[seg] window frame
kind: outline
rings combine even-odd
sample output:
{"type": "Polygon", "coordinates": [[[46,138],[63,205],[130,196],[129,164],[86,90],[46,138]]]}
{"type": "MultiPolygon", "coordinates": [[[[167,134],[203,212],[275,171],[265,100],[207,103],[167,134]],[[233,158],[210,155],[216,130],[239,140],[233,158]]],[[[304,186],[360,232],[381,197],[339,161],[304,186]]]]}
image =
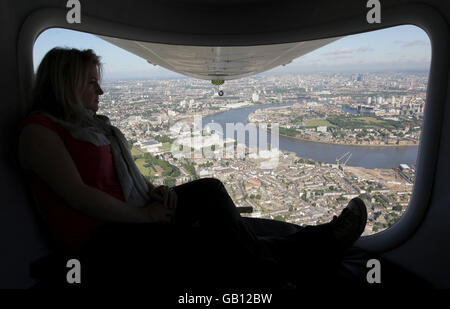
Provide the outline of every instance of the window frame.
{"type": "MultiPolygon", "coordinates": [[[[408,207],[401,219],[390,228],[376,234],[362,237],[357,241],[356,246],[373,252],[381,253],[398,247],[405,242],[419,229],[425,218],[432,200],[433,187],[436,173],[447,88],[447,82],[449,62],[449,35],[447,25],[440,13],[428,5],[420,4],[408,4],[382,10],[382,22],[378,24],[369,24],[365,22],[365,16],[331,23],[305,29],[287,31],[277,38],[270,34],[265,38],[259,34],[254,36],[247,35],[230,39],[230,45],[262,43],[267,44],[284,43],[348,35],[403,25],[414,25],[422,29],[428,34],[431,44],[431,61],[427,88],[426,105],[424,116],[423,128],[419,145],[416,166],[416,180],[414,184],[412,196],[408,207]]],[[[34,79],[33,58],[33,45],[39,34],[49,28],[56,27],[108,36],[119,37],[136,40],[157,42],[170,44],[203,45],[209,45],[214,46],[214,40],[219,40],[211,36],[202,36],[182,37],[178,34],[166,34],[114,23],[83,15],[83,22],[79,24],[68,24],[65,18],[67,12],[61,9],[41,9],[31,13],[25,20],[20,32],[17,47],[19,72],[20,106],[21,114],[25,116],[30,107],[29,102],[30,90],[34,79]]]]}

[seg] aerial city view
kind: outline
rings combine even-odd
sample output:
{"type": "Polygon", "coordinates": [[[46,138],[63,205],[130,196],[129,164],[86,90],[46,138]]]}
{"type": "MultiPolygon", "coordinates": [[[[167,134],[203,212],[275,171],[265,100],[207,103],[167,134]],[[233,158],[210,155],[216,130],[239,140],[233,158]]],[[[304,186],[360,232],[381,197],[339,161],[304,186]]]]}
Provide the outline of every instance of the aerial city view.
{"type": "Polygon", "coordinates": [[[34,50],[35,69],[47,51],[56,45],[92,49],[102,57],[104,73],[101,83],[104,94],[100,96],[99,113],[107,116],[126,136],[134,159],[142,173],[151,183],[175,186],[197,178],[214,177],[222,181],[243,216],[269,218],[304,225],[314,225],[328,222],[343,209],[353,197],[361,197],[367,205],[368,219],[364,236],[387,230],[403,216],[411,200],[416,172],[416,161],[424,116],[431,51],[430,39],[422,29],[409,24],[370,32],[346,36],[295,59],[290,63],[256,75],[225,81],[224,85],[215,85],[209,80],[188,77],[150,64],[146,60],[90,34],[62,29],[49,29],[38,37],[34,50]]]}
{"type": "Polygon", "coordinates": [[[422,125],[428,76],[427,72],[321,73],[262,75],[227,82],[223,87],[224,95],[219,97],[218,89],[209,82],[190,78],[139,80],[103,80],[99,113],[108,116],[113,124],[121,129],[129,142],[134,159],[144,176],[154,183],[174,186],[197,178],[214,177],[222,181],[238,207],[251,207],[252,211],[241,215],[281,220],[301,225],[325,223],[342,210],[351,198],[358,196],[364,199],[368,207],[369,217],[364,235],[370,235],[388,228],[399,220],[409,204],[415,178],[415,163],[422,125]],[[249,137],[237,140],[233,130],[237,130],[239,123],[248,133],[254,128],[267,128],[268,132],[260,131],[255,151],[249,145],[249,137]],[[271,145],[271,126],[279,126],[278,146],[271,145]],[[270,163],[259,150],[262,146],[276,156],[275,165],[270,163]],[[224,128],[220,133],[210,129],[207,123],[224,128]],[[230,123],[233,135],[223,134],[230,123]],[[184,148],[183,156],[177,150],[184,148]],[[195,139],[201,143],[190,143],[195,139]]]}

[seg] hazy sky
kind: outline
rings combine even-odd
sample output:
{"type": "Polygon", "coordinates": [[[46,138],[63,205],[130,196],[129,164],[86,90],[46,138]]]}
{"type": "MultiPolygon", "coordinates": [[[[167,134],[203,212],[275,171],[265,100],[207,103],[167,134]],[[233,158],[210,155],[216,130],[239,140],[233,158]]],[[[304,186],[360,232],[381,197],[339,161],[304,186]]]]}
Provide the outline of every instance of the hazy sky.
{"type": "MultiPolygon", "coordinates": [[[[348,36],[298,58],[288,65],[274,69],[268,72],[278,73],[285,72],[303,72],[350,71],[354,72],[381,71],[428,70],[431,58],[431,47],[429,38],[423,30],[415,26],[406,25],[392,28],[348,36]]],[[[145,60],[111,44],[91,34],[56,28],[44,31],[37,39],[34,48],[33,57],[35,69],[47,51],[56,46],[76,47],[81,49],[90,48],[102,57],[104,65],[104,79],[137,78],[178,77],[183,76],[160,67],[151,65],[145,60]]]]}

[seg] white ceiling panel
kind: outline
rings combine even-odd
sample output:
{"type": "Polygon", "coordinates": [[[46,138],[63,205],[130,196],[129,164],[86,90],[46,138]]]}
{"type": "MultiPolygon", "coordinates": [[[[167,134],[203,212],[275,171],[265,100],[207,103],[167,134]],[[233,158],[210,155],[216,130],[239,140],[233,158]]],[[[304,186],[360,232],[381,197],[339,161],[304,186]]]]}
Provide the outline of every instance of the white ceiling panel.
{"type": "Polygon", "coordinates": [[[232,80],[257,74],[269,70],[278,66],[288,64],[293,60],[323,46],[342,38],[340,37],[293,43],[251,46],[235,46],[219,47],[197,46],[173,45],[135,41],[99,36],[101,38],[138,56],[143,58],[153,65],[158,65],[172,71],[191,77],[208,80],[232,80]]]}

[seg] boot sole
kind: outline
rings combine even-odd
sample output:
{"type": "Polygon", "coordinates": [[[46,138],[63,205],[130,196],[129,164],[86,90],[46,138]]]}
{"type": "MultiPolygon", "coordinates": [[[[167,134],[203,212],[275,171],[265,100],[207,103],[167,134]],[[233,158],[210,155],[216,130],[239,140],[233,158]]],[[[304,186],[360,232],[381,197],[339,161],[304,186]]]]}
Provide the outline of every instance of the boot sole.
{"type": "Polygon", "coordinates": [[[354,197],[350,202],[354,201],[359,208],[362,215],[363,220],[361,221],[360,230],[359,234],[361,235],[364,232],[367,221],[367,209],[364,202],[358,197],[354,197]]]}

